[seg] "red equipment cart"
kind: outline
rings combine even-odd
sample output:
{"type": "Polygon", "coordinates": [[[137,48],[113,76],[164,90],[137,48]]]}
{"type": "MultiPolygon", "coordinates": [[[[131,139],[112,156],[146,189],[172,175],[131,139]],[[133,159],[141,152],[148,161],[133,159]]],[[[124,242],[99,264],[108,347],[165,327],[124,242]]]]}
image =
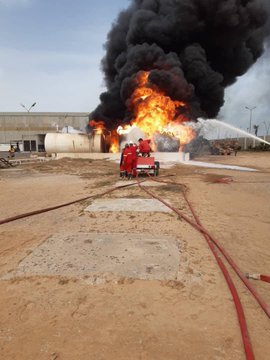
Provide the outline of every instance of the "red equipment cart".
{"type": "Polygon", "coordinates": [[[154,176],[158,176],[159,172],[160,165],[158,161],[157,160],[156,162],[154,157],[138,157],[137,160],[137,173],[138,175],[143,174],[149,174],[154,176]]]}

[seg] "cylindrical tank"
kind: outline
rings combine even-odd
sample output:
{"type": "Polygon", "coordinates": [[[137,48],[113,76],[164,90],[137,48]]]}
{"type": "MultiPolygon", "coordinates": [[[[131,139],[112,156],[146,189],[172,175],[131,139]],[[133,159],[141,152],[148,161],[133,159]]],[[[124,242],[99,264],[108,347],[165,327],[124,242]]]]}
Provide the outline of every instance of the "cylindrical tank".
{"type": "Polygon", "coordinates": [[[99,153],[104,152],[104,138],[102,134],[90,134],[92,135],[84,134],[73,134],[51,133],[47,133],[45,137],[45,151],[50,154],[55,153],[99,153]]]}

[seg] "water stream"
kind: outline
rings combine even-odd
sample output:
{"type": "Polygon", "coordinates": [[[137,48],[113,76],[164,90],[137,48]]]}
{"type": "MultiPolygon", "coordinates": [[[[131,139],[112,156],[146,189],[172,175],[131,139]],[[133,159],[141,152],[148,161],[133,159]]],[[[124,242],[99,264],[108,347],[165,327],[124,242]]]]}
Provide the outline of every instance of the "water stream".
{"type": "Polygon", "coordinates": [[[209,125],[207,124],[212,125],[216,127],[221,127],[229,129],[234,131],[245,136],[246,137],[248,137],[265,144],[270,145],[270,143],[254,135],[236,127],[230,124],[214,119],[209,119],[205,120],[201,118],[199,118],[198,121],[203,127],[209,125]]]}

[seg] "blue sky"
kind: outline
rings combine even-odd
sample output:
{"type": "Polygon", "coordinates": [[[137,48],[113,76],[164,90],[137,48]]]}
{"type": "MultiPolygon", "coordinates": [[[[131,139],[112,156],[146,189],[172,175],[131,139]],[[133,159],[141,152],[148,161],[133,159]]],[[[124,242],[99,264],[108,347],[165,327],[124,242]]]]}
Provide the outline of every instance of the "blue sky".
{"type": "MultiPolygon", "coordinates": [[[[130,0],[11,0],[0,0],[0,112],[7,111],[23,111],[20,103],[30,106],[34,102],[38,102],[33,111],[57,111],[70,112],[74,111],[91,112],[99,102],[99,94],[105,90],[103,82],[103,75],[100,70],[100,61],[104,54],[103,46],[108,32],[119,11],[129,6],[130,0]]],[[[249,125],[249,112],[244,106],[256,106],[253,116],[253,123],[261,124],[261,131],[264,127],[263,121],[270,122],[270,50],[235,84],[226,90],[226,103],[219,115],[226,121],[246,129],[249,125]]]]}
{"type": "Polygon", "coordinates": [[[103,83],[103,76],[100,70],[100,61],[104,54],[103,46],[112,23],[121,9],[127,8],[129,0],[104,0],[100,1],[84,0],[0,0],[0,111],[19,111],[23,110],[19,103],[29,106],[36,100],[37,104],[33,111],[90,111],[97,105],[100,93],[104,90],[103,83]]]}

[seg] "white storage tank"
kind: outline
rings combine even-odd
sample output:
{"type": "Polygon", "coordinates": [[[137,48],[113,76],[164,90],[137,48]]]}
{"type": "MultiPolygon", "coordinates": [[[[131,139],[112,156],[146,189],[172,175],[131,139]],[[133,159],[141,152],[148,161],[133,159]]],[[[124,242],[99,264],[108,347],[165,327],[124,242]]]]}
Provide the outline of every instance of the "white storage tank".
{"type": "Polygon", "coordinates": [[[45,137],[45,150],[48,154],[57,153],[100,153],[105,152],[104,145],[104,136],[101,134],[90,134],[92,135],[84,134],[76,134],[48,133],[45,137]]]}

